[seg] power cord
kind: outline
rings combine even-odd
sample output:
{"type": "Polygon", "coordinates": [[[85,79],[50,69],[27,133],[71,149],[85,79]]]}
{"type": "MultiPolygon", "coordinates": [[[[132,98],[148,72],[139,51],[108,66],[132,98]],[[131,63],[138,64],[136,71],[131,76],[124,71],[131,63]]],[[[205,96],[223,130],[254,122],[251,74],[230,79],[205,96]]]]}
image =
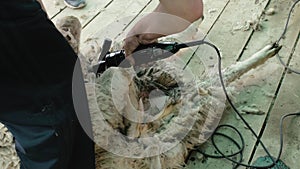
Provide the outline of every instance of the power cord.
{"type": "MultiPolygon", "coordinates": [[[[221,61],[221,55],[219,49],[213,44],[204,40],[203,39],[199,45],[205,44],[213,48],[216,52],[218,56],[218,71],[221,84],[223,91],[228,102],[234,111],[239,117],[251,132],[256,138],[263,148],[272,162],[272,164],[264,166],[255,166],[247,164],[242,163],[243,156],[243,152],[245,145],[244,139],[241,133],[234,126],[228,125],[221,125],[216,128],[211,138],[213,146],[217,151],[221,155],[219,156],[211,155],[201,151],[199,147],[195,147],[195,151],[196,151],[202,154],[206,157],[213,158],[224,158],[236,164],[232,169],[236,169],[239,166],[244,166],[250,168],[261,169],[265,169],[270,168],[275,166],[278,167],[278,163],[280,159],[282,153],[283,143],[283,122],[286,117],[293,116],[299,116],[300,112],[287,114],[281,117],[280,124],[280,147],[279,152],[276,159],[273,158],[261,140],[257,135],[253,129],[237,109],[231,100],[229,96],[223,79],[221,61]],[[215,141],[215,136],[222,136],[228,139],[233,142],[238,149],[238,151],[229,155],[226,155],[220,150],[215,141]],[[239,136],[242,143],[241,145],[236,141],[229,136],[225,134],[218,132],[221,128],[229,128],[236,132],[239,136]],[[241,155],[239,161],[234,160],[230,158],[237,155],[241,155]]],[[[285,36],[291,15],[292,12],[296,4],[300,2],[300,0],[296,0],[292,7],[290,10],[287,22],[284,31],[276,43],[278,44],[281,40],[285,36]]],[[[281,59],[281,58],[277,55],[281,63],[287,69],[297,74],[300,74],[300,72],[292,69],[287,66],[281,59]]],[[[192,56],[187,63],[184,68],[185,69],[188,64],[191,60],[193,56],[192,56]]]]}
{"type": "MultiPolygon", "coordinates": [[[[218,56],[218,71],[220,80],[223,91],[227,100],[230,105],[240,118],[243,122],[249,129],[256,138],[257,140],[262,146],[265,151],[269,157],[272,157],[263,143],[259,138],[255,132],[241,114],[234,105],[230,98],[228,93],[223,79],[221,61],[221,55],[219,49],[213,44],[209,42],[203,40],[202,43],[211,47],[215,50],[218,56]]],[[[275,159],[271,158],[273,160],[273,164],[268,166],[262,166],[264,167],[258,166],[253,166],[246,164],[241,163],[242,157],[241,157],[240,161],[236,161],[230,158],[231,157],[235,155],[226,155],[221,151],[219,149],[216,145],[214,139],[212,141],[215,149],[222,155],[214,158],[226,158],[226,159],[231,161],[237,165],[234,168],[234,169],[241,165],[247,167],[255,168],[259,169],[263,169],[275,166],[279,158],[275,159]]],[[[238,146],[239,150],[238,152],[233,154],[240,154],[243,152],[244,146],[244,142],[241,133],[234,127],[230,125],[222,125],[218,127],[217,127],[212,136],[213,139],[217,133],[217,135],[221,135],[227,138],[231,138],[230,137],[224,134],[220,133],[216,132],[220,129],[224,127],[229,127],[237,132],[241,138],[243,144],[242,146],[238,146]]],[[[198,151],[204,155],[204,156],[213,157],[214,159],[213,155],[209,155],[202,152],[198,149],[195,151],[198,151]]],[[[235,141],[232,141],[237,145],[239,144],[235,141]]],[[[234,139],[229,139],[232,140],[234,139]]]]}
{"type": "MultiPolygon", "coordinates": [[[[286,33],[288,28],[289,23],[291,16],[292,13],[294,8],[295,8],[296,4],[300,2],[300,0],[296,0],[298,1],[295,1],[290,10],[287,21],[285,25],[284,31],[283,32],[280,37],[276,42],[277,44],[283,39],[284,39],[286,33]]],[[[280,62],[285,68],[291,72],[295,73],[296,74],[300,75],[300,71],[295,69],[293,69],[290,67],[285,63],[284,62],[281,58],[278,52],[277,55],[276,55],[280,62]]]]}

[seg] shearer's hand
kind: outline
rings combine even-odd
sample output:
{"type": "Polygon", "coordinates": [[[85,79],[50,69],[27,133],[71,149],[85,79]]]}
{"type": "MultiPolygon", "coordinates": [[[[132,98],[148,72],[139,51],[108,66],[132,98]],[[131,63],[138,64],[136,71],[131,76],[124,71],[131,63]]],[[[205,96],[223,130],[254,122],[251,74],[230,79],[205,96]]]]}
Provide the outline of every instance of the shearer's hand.
{"type": "MultiPolygon", "coordinates": [[[[136,35],[128,37],[124,40],[124,44],[123,48],[127,57],[131,57],[131,55],[136,48],[140,45],[145,45],[157,42],[157,38],[161,36],[160,35],[154,34],[142,34],[140,35],[136,35]]],[[[127,59],[131,59],[133,58],[129,58],[127,59]]]]}
{"type": "MultiPolygon", "coordinates": [[[[124,44],[123,48],[125,51],[127,57],[131,55],[134,50],[141,44],[147,45],[156,42],[158,38],[180,32],[186,29],[189,25],[203,16],[203,5],[202,0],[160,0],[159,4],[153,12],[148,14],[136,23],[133,28],[129,32],[125,40],[124,39],[124,44]]],[[[133,60],[133,58],[130,59],[133,60]]]]}

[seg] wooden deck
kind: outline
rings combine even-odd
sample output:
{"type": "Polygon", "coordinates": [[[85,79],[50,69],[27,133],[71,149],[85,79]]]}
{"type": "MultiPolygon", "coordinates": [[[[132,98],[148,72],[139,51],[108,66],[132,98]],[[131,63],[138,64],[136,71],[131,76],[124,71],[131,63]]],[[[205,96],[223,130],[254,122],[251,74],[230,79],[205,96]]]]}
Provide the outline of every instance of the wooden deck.
{"type": "MultiPolygon", "coordinates": [[[[208,35],[207,38],[217,46],[221,50],[223,58],[223,66],[225,67],[237,61],[243,60],[260,49],[270,42],[275,42],[279,37],[283,30],[292,1],[292,0],[222,0],[214,1],[204,0],[205,8],[205,18],[199,28],[203,33],[208,35]],[[257,16],[261,18],[262,31],[249,30],[245,31],[237,28],[248,20],[252,20],[253,16],[257,16]],[[271,8],[275,8],[276,12],[274,15],[263,15],[262,11],[271,8]]],[[[241,78],[234,84],[240,93],[236,95],[235,103],[237,107],[249,106],[254,105],[265,113],[264,115],[255,115],[251,114],[243,115],[263,141],[273,156],[277,156],[279,148],[279,121],[281,116],[285,114],[300,111],[300,76],[289,72],[282,66],[276,58],[272,58],[264,65],[248,73],[241,78]]],[[[61,0],[57,0],[58,4],[56,4],[52,1],[44,0],[49,15],[54,22],[59,18],[68,15],[73,15],[79,18],[83,26],[81,50],[85,50],[85,42],[89,39],[96,39],[97,43],[101,44],[104,38],[108,38],[121,41],[124,37],[125,33],[138,19],[143,13],[152,11],[158,3],[158,0],[87,0],[87,5],[84,9],[77,10],[67,9],[61,0]]],[[[300,162],[298,161],[300,156],[300,117],[291,117],[286,120],[284,124],[284,147],[281,159],[292,169],[300,168],[300,162]]],[[[283,47],[280,53],[284,61],[288,63],[292,67],[300,70],[300,43],[299,38],[300,34],[300,5],[297,5],[291,19],[286,37],[282,42],[283,47]]],[[[246,145],[243,160],[244,163],[253,162],[257,157],[267,155],[260,146],[256,147],[256,140],[250,132],[236,116],[232,109],[227,109],[224,114],[221,123],[234,125],[239,129],[245,139],[246,145]]],[[[229,169],[234,165],[230,162],[222,159],[213,159],[209,158],[205,160],[196,154],[195,160],[190,160],[186,168],[229,169]]],[[[220,143],[223,147],[227,147],[227,151],[236,151],[224,141],[220,143]]],[[[208,142],[204,147],[209,146],[208,142]]],[[[200,49],[195,52],[201,52],[200,49]]]]}

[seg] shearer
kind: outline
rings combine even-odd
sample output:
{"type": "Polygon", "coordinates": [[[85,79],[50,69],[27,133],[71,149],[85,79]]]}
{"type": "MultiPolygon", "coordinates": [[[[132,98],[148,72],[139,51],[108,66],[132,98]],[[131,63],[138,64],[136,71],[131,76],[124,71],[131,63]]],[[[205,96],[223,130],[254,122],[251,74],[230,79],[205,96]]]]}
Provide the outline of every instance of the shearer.
{"type": "Polygon", "coordinates": [[[196,21],[201,18],[203,19],[203,4],[202,0],[160,0],[159,4],[154,11],[141,19],[129,32],[126,39],[124,41],[124,45],[123,47],[127,56],[128,56],[141,44],[145,44],[143,45],[149,44],[155,42],[158,38],[169,35],[173,34],[178,33],[184,30],[192,23],[196,21]]]}
{"type": "Polygon", "coordinates": [[[75,112],[72,95],[72,86],[75,86],[80,95],[84,96],[85,92],[83,78],[78,72],[76,77],[78,84],[74,84],[72,80],[77,56],[68,43],[48,18],[42,7],[41,1],[31,0],[8,0],[0,2],[0,71],[1,75],[0,92],[0,122],[4,124],[14,136],[15,140],[17,153],[21,161],[21,169],[91,169],[95,168],[94,147],[94,143],[86,133],[81,126],[78,120],[85,120],[86,128],[91,127],[89,117],[89,113],[86,99],[82,98],[80,109],[75,112]],[[84,118],[77,118],[78,114],[84,118]]]}

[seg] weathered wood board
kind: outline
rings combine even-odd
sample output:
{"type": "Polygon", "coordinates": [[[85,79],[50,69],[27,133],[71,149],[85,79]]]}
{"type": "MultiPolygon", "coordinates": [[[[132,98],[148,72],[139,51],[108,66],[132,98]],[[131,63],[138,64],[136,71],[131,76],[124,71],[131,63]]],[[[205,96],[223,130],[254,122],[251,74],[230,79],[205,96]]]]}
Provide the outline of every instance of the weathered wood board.
{"type": "Polygon", "coordinates": [[[142,9],[149,3],[152,1],[150,0],[140,0],[134,1],[114,0],[106,9],[105,7],[105,11],[101,13],[95,18],[83,29],[81,43],[82,44],[81,49],[85,48],[84,42],[88,39],[93,39],[97,40],[99,44],[103,44],[102,43],[105,38],[109,38],[112,39],[117,35],[122,32],[123,29],[127,24],[129,22],[138,14],[139,14],[142,9]]]}
{"type": "Polygon", "coordinates": [[[102,12],[104,12],[113,1],[114,0],[100,0],[102,1],[96,0],[88,0],[87,3],[87,4],[84,8],[75,10],[74,9],[66,8],[62,11],[55,17],[52,20],[55,24],[56,20],[65,16],[73,16],[77,17],[80,21],[82,25],[83,28],[96,17],[102,12]]]}
{"type": "Polygon", "coordinates": [[[43,3],[49,17],[50,18],[52,18],[59,14],[59,13],[65,9],[66,9],[66,7],[63,1],[64,0],[42,0],[43,3]]]}
{"type": "MultiPolygon", "coordinates": [[[[299,102],[300,94],[300,75],[293,73],[288,72],[290,71],[286,71],[282,74],[285,75],[280,88],[273,107],[270,111],[270,116],[267,120],[267,124],[262,138],[263,141],[266,145],[273,157],[277,157],[279,151],[280,143],[279,136],[280,120],[282,116],[291,113],[295,113],[300,112],[300,100],[299,102]]],[[[300,123],[300,118],[296,116],[290,116],[292,117],[287,117],[283,124],[283,138],[284,136],[283,152],[281,158],[285,164],[291,168],[299,168],[300,166],[298,157],[300,156],[300,129],[299,131],[300,123]]],[[[298,37],[298,42],[295,47],[290,64],[291,68],[299,70],[300,66],[300,46],[299,35],[295,35],[298,37]]],[[[261,156],[265,156],[265,153],[262,149],[260,145],[255,153],[254,160],[261,156]]],[[[300,22],[299,16],[297,22],[300,22]]],[[[300,27],[298,23],[298,28],[300,27]]],[[[298,34],[300,30],[298,29],[298,34]]]]}
{"type": "MultiPolygon", "coordinates": [[[[265,134],[264,131],[265,124],[269,125],[268,116],[272,116],[272,114],[276,114],[276,107],[273,107],[274,102],[278,95],[277,91],[281,89],[282,85],[287,82],[280,83],[285,74],[284,71],[284,67],[279,63],[278,59],[274,58],[270,62],[257,73],[262,76],[268,73],[271,75],[266,77],[268,78],[262,79],[262,83],[256,80],[252,82],[258,86],[253,87],[256,92],[255,96],[258,98],[250,100],[249,104],[255,104],[262,110],[267,113],[261,118],[257,119],[255,126],[257,125],[261,127],[260,134],[265,134]]],[[[277,40],[283,31],[284,25],[285,25],[289,10],[292,2],[287,3],[283,1],[271,1],[269,7],[276,8],[276,14],[271,16],[266,16],[267,21],[263,22],[263,32],[256,32],[252,37],[253,41],[250,41],[248,45],[248,49],[257,49],[258,45],[262,45],[264,43],[273,42],[277,40]]],[[[281,43],[283,47],[279,54],[285,62],[287,61],[290,56],[297,41],[300,28],[300,22],[299,17],[294,16],[300,16],[300,12],[297,8],[291,19],[287,34],[285,39],[281,43]]],[[[255,151],[255,145],[252,144],[253,148],[251,157],[255,151]]],[[[272,142],[265,142],[266,145],[272,145],[272,142]]],[[[248,159],[253,162],[257,157],[248,159]]],[[[247,50],[243,52],[245,56],[249,51],[247,50]]],[[[263,151],[261,147],[257,150],[263,151]]],[[[249,81],[245,82],[249,84],[249,81]]],[[[294,168],[293,164],[291,167],[294,168]]],[[[243,57],[240,59],[244,59],[243,57]]],[[[295,87],[297,86],[295,83],[295,87]]]]}
{"type": "MultiPolygon", "coordinates": [[[[266,64],[252,71],[242,77],[241,80],[234,84],[240,92],[237,96],[236,101],[236,106],[241,109],[243,109],[245,105],[252,106],[250,105],[256,106],[258,110],[260,110],[267,113],[271,103],[281,76],[283,69],[274,58],[266,64]]],[[[273,41],[274,42],[280,35],[282,33],[283,25],[286,21],[288,11],[291,3],[286,3],[282,0],[278,5],[278,1],[271,1],[268,7],[273,7],[277,5],[280,9],[275,15],[265,17],[269,20],[261,22],[263,27],[262,31],[256,31],[250,34],[248,38],[243,39],[244,35],[239,39],[236,40],[241,43],[245,42],[245,47],[239,45],[240,49],[230,46],[232,45],[236,45],[235,43],[227,40],[219,43],[217,39],[211,42],[216,43],[223,53],[223,59],[227,65],[226,59],[228,54],[230,58],[229,61],[234,62],[239,59],[238,54],[235,59],[233,55],[243,51],[241,58],[242,60],[246,58],[263,46],[273,41]],[[224,47],[228,51],[223,51],[224,47]],[[229,50],[233,54],[229,55],[229,50]]],[[[235,126],[240,130],[244,137],[246,142],[246,148],[244,154],[244,163],[248,161],[255,144],[255,139],[248,129],[245,128],[241,120],[236,120],[234,111],[227,111],[224,115],[221,123],[231,124],[235,126]]],[[[266,115],[243,115],[258,134],[264,122],[266,115]]],[[[219,168],[222,166],[232,167],[231,162],[227,161],[219,162],[222,160],[213,160],[209,159],[204,163],[194,162],[198,168],[219,168]]],[[[297,31],[293,31],[293,28],[297,30],[300,27],[296,25],[291,27],[291,32],[287,34],[281,54],[286,53],[290,53],[292,48],[285,49],[285,46],[293,46],[297,37],[297,31]]],[[[217,34],[217,29],[214,35],[212,31],[208,37],[218,35],[222,37],[222,34],[217,34]]],[[[225,10],[221,17],[226,17],[225,13],[230,4],[229,4],[225,10]]],[[[222,28],[216,24],[213,29],[219,28],[220,32],[222,28]]],[[[230,39],[230,35],[224,36],[224,33],[222,38],[230,39]]],[[[226,143],[221,143],[222,146],[226,146],[226,143]]],[[[241,30],[239,31],[243,33],[248,33],[241,30]]],[[[233,19],[235,16],[227,18],[233,19]]],[[[229,29],[227,25],[224,29],[229,29]]],[[[233,138],[238,140],[238,136],[233,138]]],[[[199,53],[200,57],[201,53],[199,53]]]]}

